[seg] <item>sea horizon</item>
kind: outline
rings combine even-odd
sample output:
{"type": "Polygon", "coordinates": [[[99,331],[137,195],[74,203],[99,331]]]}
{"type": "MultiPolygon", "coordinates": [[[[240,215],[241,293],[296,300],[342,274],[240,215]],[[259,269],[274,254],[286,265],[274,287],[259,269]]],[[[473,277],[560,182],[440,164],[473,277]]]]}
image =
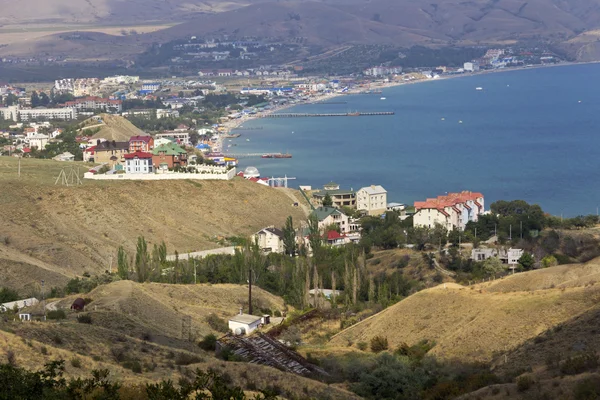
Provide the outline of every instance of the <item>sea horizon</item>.
{"type": "Polygon", "coordinates": [[[237,130],[243,136],[224,143],[224,150],[234,153],[290,152],[293,159],[240,158],[240,170],[251,165],[257,167],[263,176],[285,176],[298,178],[289,182],[290,187],[305,185],[319,188],[330,180],[339,183],[342,188],[358,190],[362,186],[381,185],[388,191],[388,202],[412,203],[426,198],[464,190],[482,192],[486,198],[486,210],[493,201],[521,199],[540,205],[545,211],[555,215],[574,216],[582,214],[595,214],[600,203],[600,190],[593,187],[600,174],[594,150],[600,143],[595,131],[600,124],[600,98],[589,87],[589,83],[600,77],[600,64],[576,64],[555,68],[538,68],[465,76],[460,79],[443,79],[386,88],[378,95],[357,94],[337,97],[335,101],[347,104],[307,104],[295,106],[282,112],[328,113],[394,111],[394,116],[366,117],[262,118],[244,122],[243,126],[260,130],[237,130]]]}

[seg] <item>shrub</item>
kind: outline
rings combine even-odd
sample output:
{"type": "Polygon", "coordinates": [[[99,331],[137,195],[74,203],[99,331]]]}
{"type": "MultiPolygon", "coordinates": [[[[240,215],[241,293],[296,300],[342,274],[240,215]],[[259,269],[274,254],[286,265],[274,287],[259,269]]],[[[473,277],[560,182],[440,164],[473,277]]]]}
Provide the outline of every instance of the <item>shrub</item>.
{"type": "Polygon", "coordinates": [[[175,358],[175,364],[178,365],[187,365],[202,362],[202,358],[194,354],[184,353],[178,353],[175,358]]]}
{"type": "Polygon", "coordinates": [[[598,355],[594,352],[590,352],[567,358],[560,368],[561,373],[568,375],[574,375],[579,374],[586,371],[596,369],[598,366],[598,355]]]}
{"type": "Polygon", "coordinates": [[[213,334],[209,334],[204,337],[198,344],[198,346],[202,349],[206,351],[214,351],[216,347],[217,339],[217,337],[213,334]]]}
{"type": "Polygon", "coordinates": [[[82,315],[78,315],[77,318],[78,323],[92,324],[92,317],[88,314],[80,314],[82,315]]]}
{"type": "Polygon", "coordinates": [[[51,339],[52,339],[53,342],[58,345],[62,344],[63,342],[62,338],[57,334],[54,334],[51,339]]]}
{"type": "Polygon", "coordinates": [[[359,342],[357,345],[357,347],[360,349],[358,350],[365,351],[368,347],[368,343],[364,342],[359,342]]]}
{"type": "Polygon", "coordinates": [[[122,363],[123,367],[131,370],[132,372],[137,373],[142,373],[142,366],[138,360],[129,360],[122,363]]]}
{"type": "Polygon", "coordinates": [[[596,376],[592,376],[577,383],[574,389],[573,398],[576,400],[594,400],[600,398],[600,377],[596,376]]]}
{"type": "Polygon", "coordinates": [[[533,384],[535,383],[533,379],[529,376],[525,375],[526,376],[519,377],[517,380],[517,390],[520,392],[524,392],[530,389],[533,384]]]}
{"type": "Polygon", "coordinates": [[[229,328],[227,322],[221,318],[214,314],[210,314],[207,318],[206,316],[206,321],[213,330],[220,332],[225,333],[229,332],[229,328]]]}
{"type": "Polygon", "coordinates": [[[375,353],[379,353],[380,352],[388,349],[389,347],[388,341],[387,337],[380,336],[376,336],[371,339],[370,344],[371,351],[375,353]]]}
{"type": "Polygon", "coordinates": [[[47,318],[51,320],[55,320],[66,319],[66,314],[64,310],[60,309],[56,310],[48,311],[47,314],[47,318]]]}
{"type": "Polygon", "coordinates": [[[43,355],[47,355],[48,353],[48,351],[46,347],[44,346],[43,345],[40,349],[40,353],[43,355]]]}
{"type": "Polygon", "coordinates": [[[16,357],[14,351],[10,350],[8,350],[6,351],[6,355],[7,363],[11,366],[16,366],[16,357]]]}
{"type": "Polygon", "coordinates": [[[79,358],[75,357],[71,359],[71,365],[76,368],[81,368],[81,360],[79,358]]]}

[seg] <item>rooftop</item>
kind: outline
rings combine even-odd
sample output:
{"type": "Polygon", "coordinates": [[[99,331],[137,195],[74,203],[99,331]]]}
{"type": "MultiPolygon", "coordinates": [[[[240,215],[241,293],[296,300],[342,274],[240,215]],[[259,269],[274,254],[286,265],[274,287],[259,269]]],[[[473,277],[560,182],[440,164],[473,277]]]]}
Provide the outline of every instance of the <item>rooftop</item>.
{"type": "Polygon", "coordinates": [[[337,209],[333,207],[318,207],[320,208],[316,208],[313,212],[317,217],[319,221],[321,221],[325,219],[330,215],[334,214],[338,214],[343,215],[343,213],[337,209]]]}
{"type": "Polygon", "coordinates": [[[370,186],[361,188],[360,190],[363,191],[363,190],[367,192],[370,195],[387,193],[387,192],[382,186],[378,185],[372,185],[370,186]]]}
{"type": "Polygon", "coordinates": [[[125,154],[124,157],[126,159],[132,159],[136,158],[143,159],[148,159],[152,158],[152,154],[147,152],[137,151],[133,153],[125,154]]]}
{"type": "Polygon", "coordinates": [[[252,324],[258,322],[256,321],[261,321],[261,317],[256,316],[247,314],[239,314],[230,318],[229,321],[231,321],[246,324],[252,324]]]}

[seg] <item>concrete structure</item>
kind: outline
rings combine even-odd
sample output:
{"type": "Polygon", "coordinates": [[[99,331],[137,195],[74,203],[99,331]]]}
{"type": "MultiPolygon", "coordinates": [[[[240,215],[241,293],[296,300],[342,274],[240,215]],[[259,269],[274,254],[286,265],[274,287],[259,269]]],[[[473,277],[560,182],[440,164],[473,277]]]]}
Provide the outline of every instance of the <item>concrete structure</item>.
{"type": "Polygon", "coordinates": [[[157,119],[168,118],[177,118],[181,115],[180,114],[178,110],[166,109],[157,109],[156,112],[156,117],[157,119]]]}
{"type": "Polygon", "coordinates": [[[524,253],[524,249],[515,249],[511,248],[507,249],[482,248],[472,249],[471,258],[474,261],[484,261],[492,257],[496,257],[500,259],[502,263],[506,264],[510,266],[516,266],[519,260],[524,253]]]}
{"type": "Polygon", "coordinates": [[[324,230],[328,227],[332,225],[338,225],[339,230],[342,234],[346,233],[350,231],[349,222],[349,218],[343,213],[339,210],[333,207],[319,207],[312,212],[316,215],[319,222],[318,226],[320,230],[324,230]]]}
{"type": "Polygon", "coordinates": [[[262,321],[262,317],[245,314],[240,310],[239,314],[229,319],[228,324],[229,328],[234,334],[239,335],[247,335],[251,333],[255,330],[261,325],[262,321]]]}
{"type": "Polygon", "coordinates": [[[480,193],[465,191],[458,193],[450,193],[446,195],[428,199],[425,201],[414,203],[415,210],[415,214],[413,218],[413,226],[433,228],[437,224],[441,225],[449,231],[454,229],[463,230],[468,222],[478,220],[478,216],[484,214],[484,196],[480,193]]]}
{"type": "Polygon", "coordinates": [[[263,229],[253,235],[252,240],[256,242],[260,248],[264,253],[284,253],[283,231],[272,226],[263,229]]]}
{"type": "Polygon", "coordinates": [[[235,176],[235,168],[228,170],[224,167],[206,167],[206,169],[200,169],[194,173],[179,173],[153,169],[155,173],[143,174],[95,174],[92,172],[88,172],[84,173],[84,179],[97,180],[144,180],[151,181],[170,180],[232,180],[235,176]]]}
{"type": "Polygon", "coordinates": [[[71,153],[69,152],[65,152],[53,157],[53,160],[59,161],[70,162],[74,161],[75,156],[71,153]]]}
{"type": "Polygon", "coordinates": [[[5,312],[11,310],[17,309],[20,310],[26,307],[34,306],[38,304],[39,300],[35,298],[27,298],[29,299],[24,299],[0,304],[0,312],[5,312]]]}
{"type": "Polygon", "coordinates": [[[54,119],[59,120],[69,120],[76,119],[77,115],[76,108],[66,107],[64,108],[46,108],[24,109],[19,109],[18,114],[19,118],[23,121],[28,121],[40,119],[45,119],[50,120],[54,119]]]}
{"type": "Polygon", "coordinates": [[[387,202],[387,192],[381,185],[373,185],[361,188],[356,193],[356,206],[359,211],[364,211],[369,215],[380,215],[386,212],[387,202]]]}
{"type": "Polygon", "coordinates": [[[8,106],[10,107],[0,108],[0,115],[2,119],[7,120],[18,121],[18,113],[19,107],[17,106],[8,106]]]}
{"type": "Polygon", "coordinates": [[[135,151],[137,152],[129,153],[124,155],[125,163],[125,172],[128,174],[147,174],[153,172],[153,168],[152,164],[153,154],[141,151],[135,151]]]}

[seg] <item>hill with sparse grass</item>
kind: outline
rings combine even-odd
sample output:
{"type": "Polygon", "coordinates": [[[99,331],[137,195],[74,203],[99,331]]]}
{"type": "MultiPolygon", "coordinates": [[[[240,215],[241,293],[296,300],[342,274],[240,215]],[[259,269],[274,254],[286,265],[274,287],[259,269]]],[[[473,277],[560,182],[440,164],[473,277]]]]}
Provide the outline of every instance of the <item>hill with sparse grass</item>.
{"type": "Polygon", "coordinates": [[[55,185],[56,178],[64,167],[76,167],[82,175],[90,166],[80,163],[68,163],[24,158],[21,162],[21,177],[17,177],[17,159],[13,157],[0,157],[0,183],[6,190],[0,191],[3,217],[0,226],[0,270],[3,278],[2,285],[20,289],[28,287],[32,290],[41,279],[46,279],[47,286],[63,286],[69,278],[87,273],[94,274],[116,268],[116,249],[122,245],[130,255],[135,253],[135,246],[138,236],[144,236],[150,247],[165,241],[169,254],[180,253],[222,247],[224,237],[250,235],[265,226],[273,225],[281,227],[290,214],[297,223],[306,217],[302,207],[295,207],[293,203],[303,201],[295,190],[270,188],[237,178],[231,181],[188,181],[116,182],[84,180],[81,186],[68,186],[55,185]]]}
{"type": "MultiPolygon", "coordinates": [[[[430,353],[443,359],[458,359],[462,361],[491,361],[498,355],[517,348],[547,330],[570,321],[574,318],[596,308],[600,297],[600,287],[594,286],[528,291],[527,290],[507,293],[489,292],[482,288],[466,287],[449,283],[419,292],[373,316],[354,325],[333,337],[329,344],[340,347],[356,346],[361,342],[369,343],[372,338],[379,335],[388,337],[390,348],[394,349],[403,343],[413,345],[423,340],[434,341],[435,345],[430,353]]],[[[554,268],[548,268],[547,274],[551,274],[554,268]]]]}
{"type": "Polygon", "coordinates": [[[87,132],[96,132],[92,137],[92,139],[102,139],[110,141],[128,141],[133,136],[148,135],[135,126],[128,120],[121,116],[109,114],[101,114],[85,121],[84,122],[80,131],[83,135],[87,132]]]}

